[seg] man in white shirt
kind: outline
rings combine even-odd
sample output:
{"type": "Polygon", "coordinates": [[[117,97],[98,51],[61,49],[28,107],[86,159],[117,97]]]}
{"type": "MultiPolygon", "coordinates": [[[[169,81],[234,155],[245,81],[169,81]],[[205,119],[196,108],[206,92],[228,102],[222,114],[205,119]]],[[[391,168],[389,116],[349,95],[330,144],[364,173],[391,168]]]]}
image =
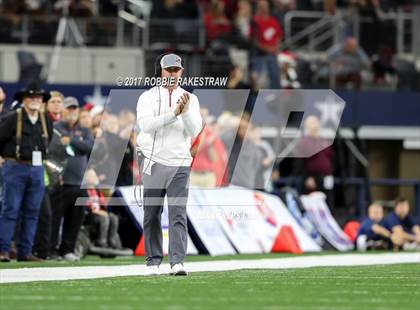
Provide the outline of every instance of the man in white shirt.
{"type": "Polygon", "coordinates": [[[171,266],[171,275],[188,275],[183,265],[187,247],[187,220],[186,205],[188,197],[188,188],[190,168],[192,157],[190,153],[191,141],[198,135],[202,128],[202,120],[200,115],[198,98],[181,88],[177,83],[183,72],[183,61],[177,54],[164,54],[157,58],[155,66],[155,75],[164,79],[172,78],[169,85],[153,87],[140,96],[137,106],[137,123],[140,129],[137,141],[137,147],[142,162],[140,166],[144,189],[143,193],[144,217],[143,224],[147,272],[156,275],[160,273],[159,266],[163,257],[161,219],[165,194],[168,201],[169,231],[169,262],[171,266]]]}

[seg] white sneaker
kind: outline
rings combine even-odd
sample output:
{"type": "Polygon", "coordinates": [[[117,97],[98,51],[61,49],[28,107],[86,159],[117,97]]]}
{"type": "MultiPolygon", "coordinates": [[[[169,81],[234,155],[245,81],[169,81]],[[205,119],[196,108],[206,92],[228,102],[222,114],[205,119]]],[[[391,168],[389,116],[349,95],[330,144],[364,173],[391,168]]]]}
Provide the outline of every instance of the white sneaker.
{"type": "Polygon", "coordinates": [[[63,256],[63,259],[67,261],[72,262],[80,261],[80,257],[76,255],[73,253],[68,253],[63,256]]]}
{"type": "Polygon", "coordinates": [[[160,269],[158,265],[149,265],[151,266],[146,266],[146,268],[145,275],[147,276],[151,276],[160,275],[160,269]]]}
{"type": "Polygon", "coordinates": [[[407,242],[403,244],[403,250],[408,251],[418,250],[419,248],[419,247],[416,242],[407,242]]]}
{"type": "Polygon", "coordinates": [[[357,247],[357,250],[362,251],[366,251],[367,249],[367,235],[360,235],[357,239],[356,243],[357,247]]]}
{"type": "Polygon", "coordinates": [[[176,264],[174,264],[171,269],[170,275],[179,276],[187,276],[188,274],[188,273],[184,266],[180,263],[176,264]]]}

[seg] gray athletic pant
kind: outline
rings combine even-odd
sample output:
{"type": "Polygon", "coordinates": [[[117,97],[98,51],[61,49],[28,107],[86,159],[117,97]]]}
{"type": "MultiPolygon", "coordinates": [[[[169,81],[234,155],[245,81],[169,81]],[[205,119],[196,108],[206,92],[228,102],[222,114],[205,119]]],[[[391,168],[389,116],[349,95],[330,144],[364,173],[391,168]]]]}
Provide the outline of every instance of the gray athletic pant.
{"type": "Polygon", "coordinates": [[[162,241],[161,214],[163,210],[164,200],[166,194],[168,202],[169,232],[169,246],[168,253],[171,266],[177,263],[182,263],[186,254],[187,246],[187,218],[186,207],[188,196],[188,188],[190,167],[175,167],[167,166],[156,163],[152,167],[150,175],[143,173],[142,177],[144,189],[143,194],[144,215],[143,224],[143,234],[145,249],[146,261],[146,265],[159,265],[163,258],[162,241]]]}

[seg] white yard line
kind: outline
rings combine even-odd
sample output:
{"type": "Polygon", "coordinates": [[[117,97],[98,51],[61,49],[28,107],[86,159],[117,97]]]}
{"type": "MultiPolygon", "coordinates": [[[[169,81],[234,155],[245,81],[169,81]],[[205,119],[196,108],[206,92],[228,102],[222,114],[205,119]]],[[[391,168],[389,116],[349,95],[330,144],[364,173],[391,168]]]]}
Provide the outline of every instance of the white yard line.
{"type": "MultiPolygon", "coordinates": [[[[186,263],[185,265],[189,272],[222,271],[245,269],[277,269],[300,268],[331,266],[354,266],[375,265],[409,263],[420,263],[420,252],[415,253],[397,253],[375,254],[351,254],[316,256],[305,256],[285,258],[271,259],[241,260],[229,260],[197,262],[186,263]]],[[[102,278],[125,276],[144,276],[145,272],[145,265],[123,265],[119,266],[97,266],[75,267],[50,267],[30,268],[8,269],[0,269],[0,283],[32,282],[33,281],[49,281],[102,278]]],[[[169,264],[163,264],[160,269],[165,274],[169,273],[169,264]]]]}

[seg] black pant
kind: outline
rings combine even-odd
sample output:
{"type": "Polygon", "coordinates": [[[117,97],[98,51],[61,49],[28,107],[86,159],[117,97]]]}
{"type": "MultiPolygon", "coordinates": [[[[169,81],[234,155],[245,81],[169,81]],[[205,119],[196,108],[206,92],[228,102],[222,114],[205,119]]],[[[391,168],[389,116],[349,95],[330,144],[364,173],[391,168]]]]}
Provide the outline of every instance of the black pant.
{"type": "Polygon", "coordinates": [[[37,256],[44,259],[48,256],[50,248],[50,241],[52,225],[52,216],[51,203],[50,199],[49,190],[46,188],[43,199],[41,205],[35,238],[33,249],[33,253],[37,256]]]}
{"type": "Polygon", "coordinates": [[[85,190],[80,189],[80,186],[76,186],[64,185],[61,189],[59,194],[60,200],[57,204],[52,206],[53,222],[51,236],[51,249],[54,253],[58,245],[59,229],[63,218],[63,225],[61,243],[59,249],[59,254],[63,255],[74,252],[77,239],[84,217],[85,207],[83,206],[76,206],[75,204],[78,197],[86,197],[87,195],[85,190]]]}

